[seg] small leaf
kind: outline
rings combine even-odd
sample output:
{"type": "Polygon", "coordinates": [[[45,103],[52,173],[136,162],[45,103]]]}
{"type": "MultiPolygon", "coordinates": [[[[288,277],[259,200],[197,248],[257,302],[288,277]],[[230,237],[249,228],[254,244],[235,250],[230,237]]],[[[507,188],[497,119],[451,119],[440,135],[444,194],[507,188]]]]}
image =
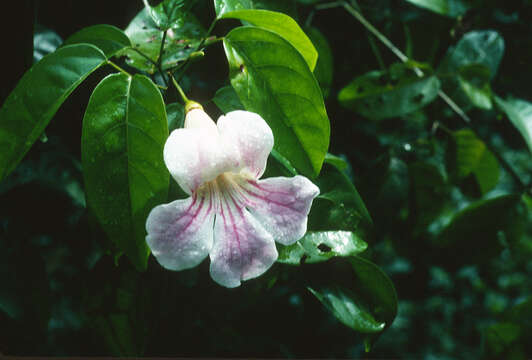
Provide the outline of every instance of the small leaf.
{"type": "Polygon", "coordinates": [[[295,1],[291,0],[214,0],[217,18],[219,18],[225,13],[238,10],[251,9],[262,9],[280,12],[282,12],[294,18],[297,16],[297,10],[295,5],[295,1]]]}
{"type": "Polygon", "coordinates": [[[348,162],[343,158],[329,153],[327,153],[325,158],[325,162],[334,166],[338,169],[338,170],[343,171],[347,170],[349,166],[348,162]]]}
{"type": "Polygon", "coordinates": [[[304,257],[304,263],[312,263],[321,262],[337,256],[344,257],[358,254],[366,250],[367,244],[352,232],[346,231],[324,231],[322,232],[308,232],[302,239],[290,246],[284,246],[280,245],[278,262],[288,264],[299,265],[304,257]]]}
{"type": "Polygon", "coordinates": [[[286,40],[301,54],[307,63],[311,71],[315,69],[318,54],[311,41],[295,21],[289,16],[279,12],[264,10],[237,10],[222,14],[221,18],[230,18],[242,20],[259,27],[272,31],[286,40]]]}
{"type": "Polygon", "coordinates": [[[63,47],[45,57],[26,72],[16,87],[6,100],[0,109],[0,181],[14,169],[41,134],[64,101],[85,78],[107,61],[102,51],[91,45],[83,44],[63,47]]]}
{"type": "Polygon", "coordinates": [[[459,84],[461,88],[473,105],[481,109],[490,110],[492,107],[491,95],[492,96],[490,84],[489,82],[491,74],[488,68],[482,65],[471,64],[460,68],[460,73],[458,77],[459,84]]]}
{"type": "MultiPolygon", "coordinates": [[[[158,28],[163,31],[167,30],[175,24],[190,8],[184,6],[188,3],[185,0],[164,0],[154,7],[150,6],[147,0],[143,0],[146,10],[158,28]]],[[[188,4],[192,3],[190,0],[188,4]]]]}
{"type": "MultiPolygon", "coordinates": [[[[130,39],[134,48],[148,57],[146,58],[134,50],[127,50],[123,52],[127,57],[127,63],[132,66],[140,70],[153,74],[156,70],[154,63],[157,63],[159,56],[163,33],[143,8],[126,28],[125,32],[130,39]]],[[[177,65],[180,62],[185,60],[193,53],[200,42],[205,30],[195,16],[189,12],[177,19],[168,30],[165,42],[165,49],[162,58],[162,69],[166,70],[177,65]]]]}
{"type": "Polygon", "coordinates": [[[213,101],[222,112],[226,114],[229,112],[236,110],[244,110],[244,107],[239,99],[237,94],[232,86],[228,85],[219,89],[214,96],[213,101]]]}
{"type": "Polygon", "coordinates": [[[419,78],[412,74],[403,73],[398,77],[391,72],[373,71],[354,79],[351,83],[341,90],[338,96],[339,102],[345,107],[355,111],[363,116],[374,119],[381,119],[401,116],[415,111],[422,108],[431,102],[437,97],[440,86],[440,81],[434,76],[430,76],[423,78],[419,78]]]}
{"type": "Polygon", "coordinates": [[[465,129],[454,132],[453,136],[455,144],[455,156],[452,166],[454,171],[459,179],[463,179],[472,174],[475,178],[480,190],[481,194],[488,192],[497,185],[499,178],[499,165],[497,160],[493,154],[487,148],[483,141],[478,138],[471,130],[465,129]]]}
{"type": "Polygon", "coordinates": [[[231,31],[224,39],[225,52],[229,62],[231,83],[246,109],[258,113],[268,122],[274,134],[275,148],[293,164],[299,171],[308,176],[314,176],[319,173],[329,144],[330,126],[319,86],[301,55],[285,40],[276,34],[264,29],[253,27],[239,27],[231,31]]]}
{"type": "Polygon", "coordinates": [[[496,104],[504,111],[512,123],[517,129],[525,141],[532,154],[532,103],[524,100],[513,98],[508,98],[506,101],[499,97],[495,97],[496,104]]]}
{"type": "Polygon", "coordinates": [[[125,253],[138,270],[146,270],[149,251],[145,241],[145,222],[148,214],[154,206],[166,201],[169,182],[169,174],[163,162],[163,148],[168,135],[167,121],[164,103],[161,94],[151,80],[144,76],[136,75],[131,78],[123,74],[114,74],[105,78],[95,89],[90,99],[83,122],[82,145],[82,161],[88,207],[92,210],[104,231],[120,250],[125,253]]]}
{"type": "Polygon", "coordinates": [[[75,33],[65,40],[65,45],[81,43],[88,43],[93,45],[100,49],[108,57],[112,57],[120,51],[124,49],[133,46],[126,34],[115,26],[102,24],[104,25],[96,25],[85,28],[75,33]]]}
{"type": "Polygon", "coordinates": [[[318,291],[311,288],[307,288],[333,315],[345,325],[356,331],[363,333],[376,333],[381,331],[385,328],[385,323],[376,321],[369,311],[356,302],[356,296],[351,292],[349,290],[338,287],[331,288],[323,288],[318,291]]]}
{"type": "Polygon", "coordinates": [[[445,16],[455,18],[459,16],[464,14],[471,6],[467,2],[463,0],[405,0],[415,5],[445,16]]]}

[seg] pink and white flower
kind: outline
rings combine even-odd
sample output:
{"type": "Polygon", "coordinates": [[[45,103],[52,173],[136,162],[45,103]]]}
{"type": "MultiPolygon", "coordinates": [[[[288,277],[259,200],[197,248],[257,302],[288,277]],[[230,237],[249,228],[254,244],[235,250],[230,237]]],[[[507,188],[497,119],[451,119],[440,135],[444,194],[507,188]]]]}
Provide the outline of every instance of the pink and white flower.
{"type": "Polygon", "coordinates": [[[266,122],[257,114],[245,111],[234,111],[220,117],[216,125],[198,104],[194,103],[191,110],[187,112],[184,128],[172,131],[164,147],[164,161],[172,176],[191,197],[155,207],[150,213],[146,223],[147,235],[146,240],[154,256],[163,267],[173,270],[181,270],[194,267],[210,256],[210,274],[214,281],[226,287],[238,287],[241,282],[262,275],[278,258],[275,241],[287,246],[300,239],[306,232],[308,214],[313,200],[319,193],[319,189],[308,179],[299,175],[291,178],[279,177],[259,180],[265,169],[267,158],[273,146],[273,134],[266,122]]]}

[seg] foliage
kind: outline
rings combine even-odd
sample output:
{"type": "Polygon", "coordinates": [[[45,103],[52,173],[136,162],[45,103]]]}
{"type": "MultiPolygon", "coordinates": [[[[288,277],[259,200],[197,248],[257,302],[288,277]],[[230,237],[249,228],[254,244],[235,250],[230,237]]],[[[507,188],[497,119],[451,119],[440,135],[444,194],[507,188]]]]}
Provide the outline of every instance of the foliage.
{"type": "MultiPolygon", "coordinates": [[[[201,0],[119,1],[114,5],[81,4],[69,20],[59,4],[40,4],[34,36],[34,64],[16,84],[5,84],[13,90],[0,107],[0,279],[0,353],[10,355],[76,355],[228,357],[510,358],[524,359],[532,356],[527,334],[531,332],[532,178],[531,50],[530,1],[399,0],[329,2],[317,0],[201,0]],[[306,235],[292,246],[277,245],[279,260],[268,272],[236,289],[225,289],[210,282],[207,260],[196,268],[179,272],[165,271],[151,256],[145,241],[145,220],[152,207],[186,196],[166,170],[161,153],[170,131],[183,127],[185,114],[174,81],[213,115],[243,109],[259,113],[272,128],[275,142],[264,177],[306,175],[321,189],[310,210],[306,235]]],[[[8,56],[19,57],[16,51],[5,49],[8,56]]]]}

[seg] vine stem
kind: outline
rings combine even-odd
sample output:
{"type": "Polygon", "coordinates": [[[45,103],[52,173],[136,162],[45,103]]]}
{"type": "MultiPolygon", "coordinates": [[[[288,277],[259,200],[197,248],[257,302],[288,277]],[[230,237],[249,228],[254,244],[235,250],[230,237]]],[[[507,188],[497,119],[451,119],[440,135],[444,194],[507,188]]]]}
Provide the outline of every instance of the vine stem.
{"type": "MultiPolygon", "coordinates": [[[[328,9],[338,7],[342,7],[357,20],[382,43],[399,58],[400,61],[404,63],[410,62],[410,59],[399,49],[384,35],[369,22],[365,18],[361,13],[345,1],[338,1],[330,3],[323,4],[315,6],[317,10],[328,9]]],[[[524,191],[527,187],[513,168],[502,156],[499,152],[494,149],[487,140],[482,137],[479,133],[472,125],[471,119],[443,90],[439,90],[438,95],[462,120],[476,135],[480,139],[485,143],[487,148],[491,151],[498,160],[501,165],[509,174],[519,186],[524,191]]],[[[413,69],[415,73],[418,77],[424,77],[424,72],[419,68],[414,66],[413,69]]]]}
{"type": "Polygon", "coordinates": [[[123,69],[119,66],[113,62],[109,60],[107,60],[107,64],[113,67],[120,72],[130,77],[131,77],[131,73],[130,75],[126,70],[123,69]]]}
{"type": "Polygon", "coordinates": [[[178,92],[182,98],[185,104],[189,103],[190,101],[178,83],[174,77],[169,71],[168,74],[170,77],[172,81],[178,92]]]}

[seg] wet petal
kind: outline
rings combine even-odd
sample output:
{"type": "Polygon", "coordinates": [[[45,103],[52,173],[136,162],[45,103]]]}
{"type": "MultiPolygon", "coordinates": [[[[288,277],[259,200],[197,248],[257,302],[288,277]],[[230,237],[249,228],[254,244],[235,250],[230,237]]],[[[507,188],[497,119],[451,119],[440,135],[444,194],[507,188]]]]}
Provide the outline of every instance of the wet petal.
{"type": "Polygon", "coordinates": [[[174,130],[168,138],[164,148],[164,161],[171,175],[178,183],[184,191],[190,194],[201,185],[206,182],[212,180],[221,173],[232,170],[238,163],[238,159],[231,159],[231,155],[223,150],[218,132],[216,128],[212,129],[208,127],[199,127],[195,128],[187,128],[174,130]]]}
{"type": "Polygon", "coordinates": [[[173,270],[181,270],[191,268],[199,264],[208,254],[212,247],[213,237],[214,208],[211,196],[195,196],[182,200],[177,200],[171,203],[157,206],[150,212],[146,224],[147,235],[146,241],[156,259],[165,268],[173,270]]]}
{"type": "Polygon", "coordinates": [[[240,159],[240,168],[246,168],[255,178],[259,178],[264,172],[268,155],[272,149],[274,142],[272,131],[266,122],[258,114],[246,111],[234,111],[228,113],[224,116],[220,117],[217,124],[219,132],[227,152],[230,153],[236,152],[240,159]]]}
{"type": "Polygon", "coordinates": [[[215,220],[214,231],[214,243],[210,255],[211,262],[210,273],[213,280],[222,285],[230,288],[239,286],[242,280],[254,278],[264,273],[276,260],[278,255],[273,238],[245,209],[238,207],[233,199],[226,194],[222,194],[223,198],[215,220]]]}
{"type": "Polygon", "coordinates": [[[313,199],[320,193],[318,187],[305,177],[299,175],[291,178],[279,177],[256,181],[249,181],[242,186],[250,213],[271,233],[276,241],[285,245],[289,245],[297,241],[305,234],[307,226],[307,217],[311,207],[313,199]]]}

